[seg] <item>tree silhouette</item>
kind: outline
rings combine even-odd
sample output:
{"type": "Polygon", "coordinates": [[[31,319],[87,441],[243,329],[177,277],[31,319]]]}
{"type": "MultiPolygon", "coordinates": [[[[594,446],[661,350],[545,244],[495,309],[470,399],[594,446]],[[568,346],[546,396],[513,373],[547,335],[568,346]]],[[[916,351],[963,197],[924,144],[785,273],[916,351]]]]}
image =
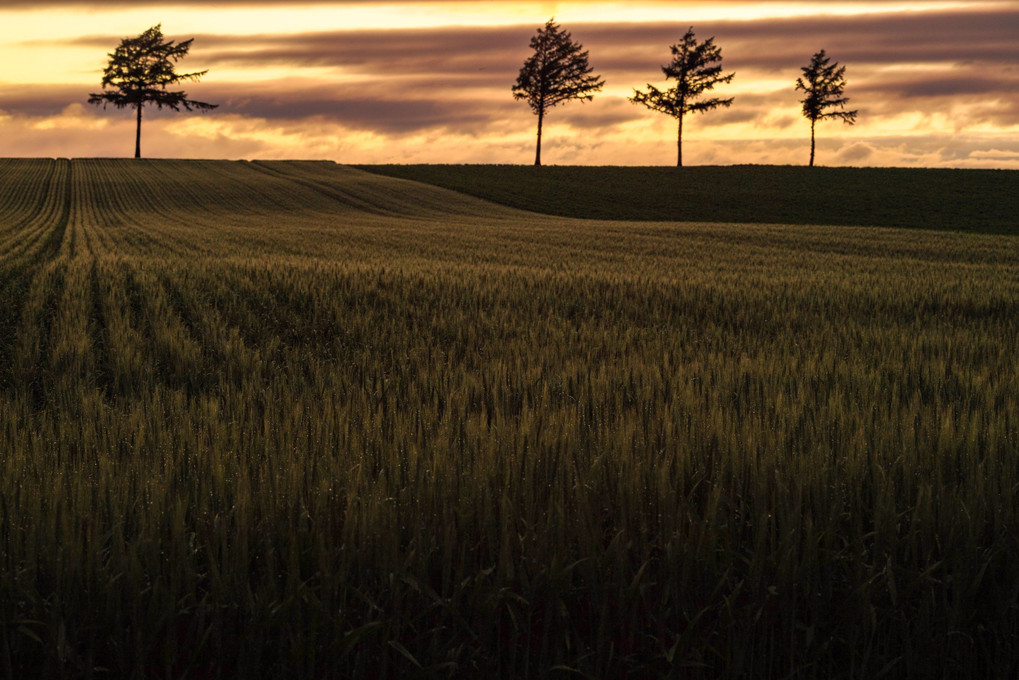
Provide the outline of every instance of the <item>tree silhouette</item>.
{"type": "Polygon", "coordinates": [[[104,71],[102,86],[104,92],[90,94],[89,103],[105,107],[110,104],[119,109],[134,107],[137,111],[135,158],[141,158],[141,128],[143,107],[147,103],[153,103],[160,109],[166,107],[178,112],[182,107],[189,111],[196,110],[211,110],[219,106],[188,99],[184,91],[168,91],[169,87],[185,81],[198,81],[208,71],[180,74],[174,73],[174,64],[186,56],[194,38],[178,43],[171,40],[164,40],[160,23],[134,38],[125,38],[113,53],[109,54],[109,62],[104,71]],[[107,87],[113,91],[106,92],[107,87]]]}
{"type": "Polygon", "coordinates": [[[795,89],[807,93],[802,102],[803,115],[811,122],[811,144],[810,167],[814,167],[815,153],[815,130],[817,122],[826,119],[842,119],[844,124],[851,125],[855,123],[858,111],[845,111],[845,106],[850,100],[842,95],[846,84],[845,75],[846,67],[832,61],[823,49],[813,56],[809,65],[801,68],[803,76],[797,79],[795,89]]]}
{"type": "Polygon", "coordinates": [[[678,44],[670,46],[673,57],[672,62],[661,67],[667,79],[677,80],[675,87],[662,91],[649,84],[647,93],[636,89],[631,102],[671,116],[678,120],[678,156],[677,167],[683,167],[683,149],[682,144],[684,117],[687,113],[704,112],[720,107],[730,107],[734,99],[713,98],[700,101],[696,100],[719,84],[727,84],[733,80],[735,73],[721,75],[721,49],[714,45],[714,37],[698,44],[692,26],[678,44]]]}
{"type": "Polygon", "coordinates": [[[541,166],[541,146],[543,122],[547,110],[570,100],[591,101],[594,93],[602,89],[605,82],[593,74],[588,61],[588,52],[582,50],[582,45],[573,41],[570,34],[562,30],[552,18],[538,31],[529,44],[535,53],[526,60],[512,89],[514,99],[527,101],[538,120],[535,166],[541,166]]]}

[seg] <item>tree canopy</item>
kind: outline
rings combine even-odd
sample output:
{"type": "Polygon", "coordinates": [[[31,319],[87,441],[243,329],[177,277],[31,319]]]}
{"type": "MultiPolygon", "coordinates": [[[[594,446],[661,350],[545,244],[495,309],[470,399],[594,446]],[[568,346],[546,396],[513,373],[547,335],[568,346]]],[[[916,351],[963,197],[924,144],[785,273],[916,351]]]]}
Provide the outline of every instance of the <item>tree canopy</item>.
{"type": "Polygon", "coordinates": [[[143,107],[148,103],[155,104],[159,109],[168,108],[178,112],[182,107],[188,111],[216,109],[218,105],[188,99],[185,91],[176,91],[167,89],[184,81],[197,82],[207,71],[179,74],[175,72],[175,64],[187,55],[194,38],[179,42],[164,39],[160,23],[134,38],[124,38],[114,52],[109,55],[109,62],[104,71],[102,82],[103,92],[90,94],[89,104],[104,106],[112,105],[119,109],[131,107],[137,110],[135,158],[141,158],[141,124],[143,107]]]}
{"type": "Polygon", "coordinates": [[[591,101],[595,92],[602,90],[605,82],[595,75],[589,64],[589,53],[583,50],[582,45],[573,41],[570,33],[563,31],[552,18],[538,31],[529,44],[534,53],[525,62],[512,89],[514,99],[527,101],[538,120],[537,146],[535,164],[541,166],[541,151],[542,129],[545,114],[549,109],[572,100],[591,101]]]}
{"type": "Polygon", "coordinates": [[[735,98],[721,98],[699,99],[717,85],[730,83],[735,78],[735,72],[723,76],[721,64],[721,49],[715,45],[713,37],[701,42],[697,41],[692,26],[678,44],[670,46],[673,58],[670,63],[661,67],[667,79],[676,79],[676,85],[663,91],[648,83],[646,92],[637,90],[630,101],[644,106],[652,110],[672,116],[678,120],[677,163],[680,168],[683,164],[682,140],[684,117],[687,113],[701,113],[717,108],[731,106],[735,98]]]}

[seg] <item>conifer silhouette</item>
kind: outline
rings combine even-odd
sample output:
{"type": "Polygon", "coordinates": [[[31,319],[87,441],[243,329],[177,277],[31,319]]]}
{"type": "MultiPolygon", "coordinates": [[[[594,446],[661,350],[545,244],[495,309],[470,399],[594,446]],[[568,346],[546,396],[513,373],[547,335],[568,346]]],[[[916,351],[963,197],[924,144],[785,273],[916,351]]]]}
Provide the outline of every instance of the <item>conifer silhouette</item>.
{"type": "Polygon", "coordinates": [[[714,37],[699,44],[691,27],[678,44],[670,46],[674,60],[661,68],[667,79],[677,80],[675,87],[662,91],[649,84],[647,92],[636,90],[630,101],[678,119],[677,162],[678,168],[683,166],[683,149],[682,145],[684,118],[687,113],[705,112],[720,107],[730,107],[734,99],[713,98],[697,101],[704,93],[713,89],[716,85],[731,83],[736,73],[722,75],[720,48],[714,45],[714,37]]]}
{"type": "Polygon", "coordinates": [[[185,81],[198,81],[208,71],[180,74],[174,72],[174,64],[187,55],[194,38],[178,43],[172,40],[164,40],[160,23],[134,38],[124,38],[114,52],[109,55],[109,62],[104,71],[102,83],[103,92],[90,94],[89,103],[105,107],[111,104],[119,109],[134,107],[137,112],[135,158],[141,158],[141,128],[143,107],[147,103],[155,104],[159,109],[166,107],[178,112],[182,107],[188,111],[216,109],[218,105],[190,100],[184,91],[171,91],[166,88],[185,81]]]}
{"type": "Polygon", "coordinates": [[[512,89],[514,99],[527,101],[538,120],[537,142],[535,166],[541,166],[541,149],[543,122],[547,111],[560,104],[573,100],[590,101],[594,93],[602,89],[605,82],[593,74],[588,61],[589,53],[583,50],[581,45],[573,41],[570,34],[562,30],[552,18],[538,31],[529,44],[535,53],[526,60],[512,89]]]}
{"type": "Polygon", "coordinates": [[[796,90],[806,92],[806,97],[801,101],[803,114],[811,123],[811,144],[810,167],[814,167],[816,142],[815,129],[818,121],[829,119],[841,119],[847,125],[854,125],[858,114],[857,110],[845,111],[845,106],[850,100],[844,96],[846,67],[832,61],[823,49],[813,55],[809,65],[801,68],[804,75],[796,80],[796,90]]]}

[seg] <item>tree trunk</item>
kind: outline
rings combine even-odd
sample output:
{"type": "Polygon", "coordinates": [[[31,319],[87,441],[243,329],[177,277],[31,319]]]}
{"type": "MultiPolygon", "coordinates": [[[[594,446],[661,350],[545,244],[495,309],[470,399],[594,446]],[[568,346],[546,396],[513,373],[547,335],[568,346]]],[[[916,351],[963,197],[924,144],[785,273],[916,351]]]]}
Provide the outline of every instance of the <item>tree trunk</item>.
{"type": "Polygon", "coordinates": [[[682,146],[683,126],[683,115],[681,114],[678,118],[678,131],[677,146],[678,154],[677,167],[683,167],[683,150],[682,146]]]}
{"type": "Polygon", "coordinates": [[[536,154],[534,166],[541,167],[541,149],[542,135],[543,119],[544,113],[543,109],[539,109],[538,116],[537,141],[536,154]]]}
{"type": "Polygon", "coordinates": [[[137,108],[137,118],[136,139],[135,158],[137,159],[141,158],[141,135],[142,113],[143,104],[139,101],[137,108]]]}
{"type": "Polygon", "coordinates": [[[815,129],[816,121],[812,119],[811,124],[811,144],[810,167],[814,167],[815,155],[815,129]]]}

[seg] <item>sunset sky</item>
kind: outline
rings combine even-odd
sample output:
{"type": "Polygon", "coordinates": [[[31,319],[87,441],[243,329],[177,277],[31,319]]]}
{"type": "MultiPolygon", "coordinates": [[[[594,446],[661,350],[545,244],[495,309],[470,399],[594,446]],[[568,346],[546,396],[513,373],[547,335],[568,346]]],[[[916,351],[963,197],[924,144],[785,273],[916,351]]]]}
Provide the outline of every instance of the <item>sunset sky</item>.
{"type": "Polygon", "coordinates": [[[669,60],[669,49],[692,24],[699,39],[714,36],[736,81],[715,91],[720,96],[736,96],[734,106],[689,120],[684,138],[687,164],[806,163],[809,153],[809,124],[802,117],[793,83],[812,54],[822,48],[848,68],[846,93],[861,114],[855,128],[832,122],[819,125],[818,163],[827,165],[1019,168],[1019,1],[756,2],[728,1],[548,2],[360,1],[340,2],[177,2],[134,0],[107,2],[18,0],[0,3],[0,156],[131,156],[134,120],[129,112],[87,106],[88,93],[98,91],[107,56],[122,40],[161,22],[168,38],[196,40],[180,71],[210,69],[203,82],[184,86],[193,98],[221,105],[209,114],[150,114],[143,128],[143,154],[149,157],[222,158],[315,158],[350,163],[527,163],[533,160],[535,120],[525,103],[513,101],[510,91],[536,28],[552,16],[590,51],[590,63],[608,84],[593,102],[557,108],[547,117],[543,158],[547,164],[670,165],[675,159],[675,121],[627,102],[635,87],[664,86],[659,66],[669,60]]]}

